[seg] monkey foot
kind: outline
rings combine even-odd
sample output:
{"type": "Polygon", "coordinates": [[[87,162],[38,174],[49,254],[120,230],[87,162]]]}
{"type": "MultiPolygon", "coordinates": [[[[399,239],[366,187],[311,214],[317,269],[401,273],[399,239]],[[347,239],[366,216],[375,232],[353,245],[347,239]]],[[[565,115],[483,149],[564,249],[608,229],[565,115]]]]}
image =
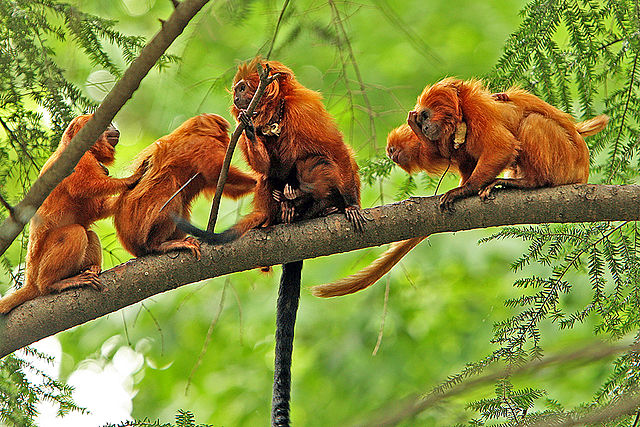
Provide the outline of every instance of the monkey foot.
{"type": "Polygon", "coordinates": [[[191,252],[199,261],[201,257],[200,243],[197,239],[191,236],[187,236],[182,240],[176,240],[168,241],[163,243],[158,247],[157,252],[162,253],[170,252],[170,251],[186,249],[191,251],[191,252]]]}
{"type": "Polygon", "coordinates": [[[331,214],[339,212],[339,209],[336,207],[334,205],[323,210],[321,216],[327,216],[331,214]]]}
{"type": "Polygon", "coordinates": [[[295,209],[293,204],[289,201],[284,201],[280,203],[281,209],[281,219],[283,223],[290,223],[293,221],[295,214],[295,209]]]}
{"type": "Polygon", "coordinates": [[[439,201],[439,207],[442,212],[455,212],[454,204],[455,200],[459,198],[455,193],[452,193],[453,190],[451,190],[446,193],[442,195],[439,201]]]}
{"type": "Polygon", "coordinates": [[[98,266],[92,266],[75,276],[58,281],[50,286],[50,290],[53,292],[59,292],[70,289],[84,287],[90,287],[98,291],[101,291],[105,289],[100,280],[99,275],[101,268],[98,266]]]}
{"type": "Polygon", "coordinates": [[[490,200],[495,198],[493,194],[492,193],[493,189],[496,187],[497,183],[495,182],[491,184],[490,184],[483,189],[479,192],[479,197],[484,201],[490,200]]]}
{"type": "Polygon", "coordinates": [[[358,231],[364,231],[364,225],[366,220],[364,215],[362,211],[359,206],[350,205],[345,208],[345,214],[347,218],[354,226],[358,231]]]}
{"type": "Polygon", "coordinates": [[[509,95],[506,93],[495,93],[490,96],[494,99],[494,100],[502,102],[506,102],[510,101],[509,95]]]}
{"type": "Polygon", "coordinates": [[[283,192],[279,190],[272,190],[272,196],[276,202],[285,202],[286,200],[286,198],[283,192]]]}

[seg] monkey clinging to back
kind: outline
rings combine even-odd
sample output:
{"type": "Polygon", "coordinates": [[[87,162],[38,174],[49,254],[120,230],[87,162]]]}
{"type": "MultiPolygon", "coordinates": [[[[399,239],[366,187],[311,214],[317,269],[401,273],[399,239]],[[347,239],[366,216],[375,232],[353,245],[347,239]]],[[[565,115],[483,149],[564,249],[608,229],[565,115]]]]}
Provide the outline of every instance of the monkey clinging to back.
{"type": "MultiPolygon", "coordinates": [[[[603,115],[578,123],[570,116],[522,89],[511,89],[503,93],[492,95],[476,80],[465,81],[448,78],[424,89],[413,111],[409,112],[407,123],[391,131],[388,136],[387,153],[392,160],[409,173],[422,170],[430,174],[441,174],[449,166],[461,176],[460,185],[444,194],[440,199],[440,208],[452,211],[455,200],[475,194],[486,200],[495,186],[526,188],[548,187],[576,183],[586,183],[589,175],[589,153],[583,138],[601,131],[608,122],[608,117],[603,115]],[[460,142],[455,141],[456,131],[465,128],[466,137],[460,142]],[[504,170],[505,178],[497,178],[504,170]]],[[[369,266],[357,273],[333,283],[314,287],[313,292],[316,296],[327,297],[349,294],[370,286],[390,270],[401,258],[425,237],[418,237],[394,244],[369,266]]]]}

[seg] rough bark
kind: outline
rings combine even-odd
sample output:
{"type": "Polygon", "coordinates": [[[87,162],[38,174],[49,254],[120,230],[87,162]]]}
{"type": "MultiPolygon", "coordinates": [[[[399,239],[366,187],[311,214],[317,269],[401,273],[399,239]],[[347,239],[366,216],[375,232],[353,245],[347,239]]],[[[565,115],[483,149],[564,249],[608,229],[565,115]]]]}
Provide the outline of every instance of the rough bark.
{"type": "Polygon", "coordinates": [[[455,213],[439,212],[438,197],[415,198],[366,210],[369,219],[363,232],[355,232],[342,213],[294,224],[251,231],[231,244],[212,246],[203,244],[201,261],[187,253],[140,257],[101,273],[101,279],[107,290],[99,292],[89,289],[80,289],[37,298],[24,304],[5,316],[0,316],[0,357],[45,337],[86,322],[140,301],[148,297],[197,281],[267,265],[273,265],[380,245],[417,236],[514,224],[560,223],[627,220],[638,220],[640,216],[640,186],[633,185],[625,186],[573,185],[532,191],[514,190],[498,192],[494,200],[483,202],[474,197],[457,202],[455,213]]]}
{"type": "Polygon", "coordinates": [[[93,144],[118,112],[139,86],[141,81],[164,53],[174,40],[181,34],[186,26],[199,10],[206,4],[209,0],[184,0],[177,5],[174,11],[167,21],[162,22],[162,28],[143,49],[140,54],[131,64],[122,77],[114,86],[94,113],[94,117],[81,129],[55,163],[41,176],[35,181],[22,201],[14,207],[12,213],[0,226],[0,254],[4,253],[49,194],[64,178],[70,174],[81,157],[93,144]]]}

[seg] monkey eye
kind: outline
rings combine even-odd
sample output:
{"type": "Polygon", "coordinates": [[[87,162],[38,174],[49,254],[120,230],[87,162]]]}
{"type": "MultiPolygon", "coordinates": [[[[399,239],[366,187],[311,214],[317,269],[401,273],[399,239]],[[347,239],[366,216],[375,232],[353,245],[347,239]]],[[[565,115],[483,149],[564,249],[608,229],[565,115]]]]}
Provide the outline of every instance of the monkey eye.
{"type": "Polygon", "coordinates": [[[246,90],[247,86],[243,79],[236,84],[236,85],[234,89],[237,91],[242,92],[246,90]]]}
{"type": "Polygon", "coordinates": [[[387,148],[387,151],[389,155],[393,154],[394,150],[395,152],[395,147],[391,146],[387,148]]]}
{"type": "Polygon", "coordinates": [[[423,121],[428,121],[430,118],[430,112],[427,110],[422,110],[420,113],[420,119],[423,121]]]}

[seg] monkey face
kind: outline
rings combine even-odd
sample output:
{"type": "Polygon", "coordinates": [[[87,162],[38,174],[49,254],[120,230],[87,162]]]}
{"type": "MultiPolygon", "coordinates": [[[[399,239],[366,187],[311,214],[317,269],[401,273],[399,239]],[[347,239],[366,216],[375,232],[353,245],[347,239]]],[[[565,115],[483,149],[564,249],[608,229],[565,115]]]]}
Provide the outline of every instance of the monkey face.
{"type": "Polygon", "coordinates": [[[115,151],[115,147],[119,141],[120,132],[118,130],[113,124],[109,124],[106,130],[99,137],[90,150],[99,162],[106,164],[110,164],[114,161],[115,151]]]}
{"type": "Polygon", "coordinates": [[[387,138],[387,155],[391,160],[407,172],[411,173],[418,167],[415,158],[416,150],[419,150],[419,142],[411,130],[406,124],[391,131],[387,138]]]}
{"type": "Polygon", "coordinates": [[[120,133],[111,122],[105,131],[103,135],[107,142],[113,147],[114,147],[118,144],[119,140],[120,133]]]}
{"type": "Polygon", "coordinates": [[[410,112],[408,120],[414,122],[415,126],[414,126],[409,123],[416,134],[425,138],[430,141],[435,142],[439,141],[443,136],[443,128],[440,122],[433,120],[433,112],[429,109],[422,109],[410,112]]]}
{"type": "Polygon", "coordinates": [[[246,109],[249,105],[252,99],[255,92],[246,81],[243,79],[236,83],[233,89],[234,93],[234,97],[233,99],[234,105],[237,109],[242,110],[246,109]]]}

